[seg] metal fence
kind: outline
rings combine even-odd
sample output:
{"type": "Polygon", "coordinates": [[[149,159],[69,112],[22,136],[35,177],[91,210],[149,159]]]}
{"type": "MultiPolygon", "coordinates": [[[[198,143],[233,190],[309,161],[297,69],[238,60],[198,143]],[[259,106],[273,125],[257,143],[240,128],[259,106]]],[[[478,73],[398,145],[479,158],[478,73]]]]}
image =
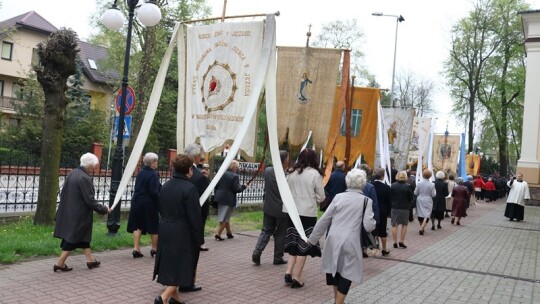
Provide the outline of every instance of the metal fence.
{"type": "MultiPolygon", "coordinates": [[[[7,145],[0,142],[0,213],[9,213],[35,211],[38,197],[40,166],[40,158],[32,150],[35,144],[30,146],[18,144],[7,145]]],[[[255,176],[244,192],[238,194],[238,203],[254,203],[263,201],[264,189],[264,182],[263,175],[258,173],[259,163],[241,163],[239,174],[241,183],[245,184],[255,176]]],[[[96,191],[96,199],[104,204],[108,204],[111,179],[111,169],[107,167],[106,154],[101,161],[101,169],[93,174],[93,180],[96,191]]],[[[66,177],[78,164],[78,159],[72,154],[62,158],[59,173],[59,189],[61,189],[66,177]]],[[[128,183],[120,202],[121,208],[129,208],[134,190],[135,178],[140,169],[139,165],[128,183]]],[[[172,169],[168,165],[169,161],[161,161],[158,170],[162,184],[171,178],[172,169]]],[[[217,172],[221,163],[217,160],[211,167],[217,172]]],[[[167,160],[167,153],[158,153],[161,160],[167,160]]],[[[59,201],[59,192],[56,200],[59,201]]]]}

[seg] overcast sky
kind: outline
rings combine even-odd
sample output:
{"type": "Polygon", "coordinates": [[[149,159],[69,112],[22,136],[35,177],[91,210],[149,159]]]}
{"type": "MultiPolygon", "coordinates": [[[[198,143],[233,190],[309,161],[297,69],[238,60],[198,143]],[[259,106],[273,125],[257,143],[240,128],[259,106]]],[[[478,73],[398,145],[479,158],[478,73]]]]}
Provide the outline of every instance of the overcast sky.
{"type": "MultiPolygon", "coordinates": [[[[375,75],[382,88],[391,88],[395,41],[396,17],[380,17],[372,16],[373,11],[391,15],[402,15],[406,20],[399,24],[397,45],[396,74],[407,72],[411,72],[418,76],[431,79],[439,88],[435,96],[437,107],[437,132],[444,132],[448,121],[450,100],[441,75],[443,61],[447,58],[450,45],[450,33],[451,25],[471,11],[473,0],[451,0],[447,1],[437,0],[340,0],[324,1],[302,0],[227,0],[226,15],[239,15],[269,13],[280,11],[281,15],[277,19],[277,44],[281,46],[305,46],[308,27],[311,23],[312,39],[321,32],[322,25],[340,19],[356,19],[364,34],[362,49],[366,56],[365,60],[369,70],[375,75]]],[[[0,20],[4,20],[29,11],[34,10],[57,27],[68,27],[74,29],[84,41],[93,31],[88,25],[90,16],[96,11],[96,0],[0,0],[0,20]]],[[[213,10],[212,16],[222,16],[224,0],[207,0],[213,10]]],[[[464,128],[450,119],[449,132],[463,132],[464,128]]],[[[529,0],[532,9],[540,9],[540,0],[529,0]]],[[[239,21],[250,21],[252,18],[245,18],[239,21]]]]}

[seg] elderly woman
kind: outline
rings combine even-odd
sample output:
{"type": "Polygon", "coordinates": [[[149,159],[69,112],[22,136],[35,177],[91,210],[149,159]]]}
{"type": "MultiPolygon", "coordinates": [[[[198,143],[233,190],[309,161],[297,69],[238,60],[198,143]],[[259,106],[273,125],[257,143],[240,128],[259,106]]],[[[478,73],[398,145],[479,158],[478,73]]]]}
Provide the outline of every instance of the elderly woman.
{"type": "Polygon", "coordinates": [[[240,184],[237,172],[239,168],[239,161],[233,160],[230,165],[228,171],[226,171],[216,186],[214,199],[218,204],[218,217],[219,225],[214,240],[221,241],[225,240],[220,236],[224,229],[226,230],[226,234],[228,239],[234,238],[230,225],[230,219],[233,211],[237,203],[237,198],[236,194],[245,190],[246,186],[240,184]]]}
{"type": "MultiPolygon", "coordinates": [[[[287,180],[306,236],[309,237],[317,221],[317,203],[322,202],[325,198],[323,183],[323,173],[319,169],[319,162],[318,157],[314,150],[307,148],[300,153],[297,163],[293,166],[293,171],[288,175],[287,180]]],[[[299,234],[289,217],[288,227],[285,240],[285,252],[289,254],[285,279],[285,284],[290,284],[291,288],[298,288],[303,287],[302,276],[303,269],[308,255],[313,257],[322,255],[319,246],[308,246],[299,234]]],[[[284,205],[284,212],[288,213],[284,205]]]]}
{"type": "Polygon", "coordinates": [[[387,256],[390,253],[387,249],[387,238],[388,234],[387,229],[387,219],[391,212],[391,207],[392,201],[391,194],[391,190],[390,186],[384,183],[385,169],[383,168],[379,168],[374,171],[373,177],[374,181],[373,184],[377,197],[378,206],[379,211],[379,215],[377,223],[377,234],[381,241],[382,248],[381,252],[383,256],[387,256]]]}
{"type": "Polygon", "coordinates": [[[424,235],[426,226],[430,218],[433,207],[433,199],[436,195],[435,185],[429,180],[433,173],[427,169],[422,172],[423,179],[419,182],[418,182],[414,193],[417,197],[417,214],[420,225],[419,235],[424,235]]]}
{"type": "Polygon", "coordinates": [[[446,176],[443,171],[438,171],[436,174],[436,179],[434,183],[436,192],[436,195],[433,200],[433,208],[431,214],[432,227],[431,230],[435,230],[435,220],[438,220],[437,227],[438,229],[442,229],[441,225],[441,221],[444,217],[446,206],[446,198],[449,194],[448,189],[448,185],[444,180],[446,176]]]}
{"type": "Polygon", "coordinates": [[[99,161],[96,155],[90,153],[86,153],[80,157],[80,166],[74,169],[67,177],[62,188],[60,195],[60,201],[56,216],[56,223],[53,236],[62,239],[61,246],[62,252],[57,262],[53,267],[53,272],[62,271],[71,271],[73,267],[70,267],[65,263],[71,252],[77,248],[82,248],[87,260],[87,267],[90,269],[99,267],[100,262],[95,259],[91,253],[90,244],[92,235],[93,219],[93,211],[102,214],[110,213],[111,209],[98,203],[95,199],[95,190],[90,173],[99,168],[99,161]]]}
{"type": "Polygon", "coordinates": [[[133,258],[140,258],[144,256],[141,252],[140,247],[140,240],[142,235],[150,234],[151,244],[150,254],[153,258],[157,251],[159,220],[158,209],[159,197],[161,186],[158,174],[156,170],[158,165],[158,155],[149,151],[143,158],[143,167],[136,177],[134,194],[132,200],[127,227],[127,232],[132,233],[133,241],[133,249],[132,254],[133,258]]]}
{"type": "Polygon", "coordinates": [[[469,198],[469,193],[468,189],[464,185],[463,179],[459,177],[457,180],[457,184],[454,188],[451,195],[453,197],[452,208],[452,215],[451,224],[455,224],[455,217],[458,217],[456,225],[460,225],[461,218],[466,216],[466,210],[467,208],[466,203],[468,196],[469,198]]]}
{"type": "Polygon", "coordinates": [[[199,247],[204,243],[204,235],[201,209],[197,187],[188,180],[192,174],[192,159],[186,155],[178,154],[173,161],[174,172],[172,178],[163,185],[160,197],[160,211],[162,216],[159,228],[159,239],[157,255],[154,267],[153,279],[157,278],[157,282],[166,286],[164,291],[155,299],[154,304],[171,303],[181,303],[176,288],[187,288],[193,286],[198,260],[200,253],[199,247]]]}
{"type": "Polygon", "coordinates": [[[342,304],[350,288],[352,281],[360,283],[363,279],[363,267],[362,248],[359,237],[362,224],[368,233],[374,230],[376,224],[372,207],[372,201],[361,192],[366,183],[366,174],[358,169],[353,169],[346,176],[347,191],[336,195],[326,211],[315,226],[311,235],[307,240],[308,244],[316,244],[321,237],[328,231],[322,256],[321,265],[321,272],[326,274],[327,285],[333,286],[334,291],[335,303],[342,304]]]}
{"type": "Polygon", "coordinates": [[[398,225],[401,225],[401,231],[399,245],[400,248],[407,248],[404,241],[407,231],[407,226],[409,222],[409,212],[414,198],[412,186],[408,182],[407,172],[401,171],[396,174],[396,181],[391,186],[390,192],[391,198],[391,220],[393,243],[394,241],[393,247],[398,248],[397,236],[398,232],[398,225]]]}

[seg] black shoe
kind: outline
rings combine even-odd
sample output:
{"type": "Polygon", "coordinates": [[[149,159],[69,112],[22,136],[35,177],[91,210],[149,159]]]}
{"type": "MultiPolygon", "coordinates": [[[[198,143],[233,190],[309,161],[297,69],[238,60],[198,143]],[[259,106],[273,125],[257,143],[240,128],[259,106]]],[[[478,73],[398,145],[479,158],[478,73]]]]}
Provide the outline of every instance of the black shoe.
{"type": "Polygon", "coordinates": [[[400,242],[399,243],[399,247],[402,248],[406,249],[407,247],[404,243],[400,242]]]}
{"type": "Polygon", "coordinates": [[[139,251],[135,250],[134,251],[133,249],[132,254],[133,258],[141,258],[145,256],[139,251]]]}
{"type": "Polygon", "coordinates": [[[509,221],[513,221],[515,219],[511,218],[510,217],[509,221]]]}
{"type": "Polygon", "coordinates": [[[231,233],[227,233],[226,235],[228,239],[230,239],[234,238],[234,235],[231,233]]]}
{"type": "Polygon", "coordinates": [[[53,267],[53,271],[56,272],[59,270],[65,272],[70,271],[74,268],[67,266],[65,263],[64,267],[57,266],[56,263],[53,267]]]}
{"type": "Polygon", "coordinates": [[[432,226],[431,229],[432,230],[434,231],[435,230],[435,226],[432,226]]]}
{"type": "Polygon", "coordinates": [[[450,217],[448,213],[444,215],[446,216],[444,217],[450,217]]]}
{"type": "Polygon", "coordinates": [[[368,254],[367,253],[363,251],[362,254],[363,258],[368,258],[368,254]]]}
{"type": "Polygon", "coordinates": [[[222,241],[225,239],[221,237],[222,236],[216,235],[215,236],[215,240],[218,241],[222,241]]]}
{"type": "Polygon", "coordinates": [[[200,246],[199,249],[201,251],[209,251],[209,248],[202,246],[200,246]]]}
{"type": "Polygon", "coordinates": [[[87,262],[87,267],[90,269],[96,268],[100,266],[100,262],[96,260],[92,261],[94,262],[87,262]]]}
{"type": "Polygon", "coordinates": [[[304,286],[306,284],[302,283],[301,283],[294,279],[292,279],[291,288],[300,288],[304,286]]]}
{"type": "Polygon", "coordinates": [[[273,265],[280,265],[287,264],[287,261],[283,259],[277,259],[279,260],[274,260],[273,263],[273,265]]]}
{"type": "Polygon", "coordinates": [[[422,235],[424,235],[424,229],[420,229],[422,230],[419,230],[419,234],[422,235]]]}
{"type": "Polygon", "coordinates": [[[179,287],[179,291],[182,292],[196,292],[202,290],[202,287],[194,284],[193,286],[189,287],[179,287]]]}
{"type": "Polygon", "coordinates": [[[284,277],[285,283],[288,285],[292,284],[293,280],[291,274],[286,273],[284,277]]]}
{"type": "Polygon", "coordinates": [[[151,257],[153,257],[157,254],[157,250],[151,249],[150,252],[151,257]]]}
{"type": "Polygon", "coordinates": [[[394,243],[393,246],[394,248],[398,248],[398,244],[396,243],[394,243]]]}
{"type": "Polygon", "coordinates": [[[381,250],[382,256],[388,256],[390,252],[389,251],[381,250]]]}
{"type": "Polygon", "coordinates": [[[455,223],[455,219],[453,218],[452,217],[451,224],[453,225],[455,223]]]}
{"type": "Polygon", "coordinates": [[[162,298],[160,297],[162,296],[159,296],[155,298],[154,303],[155,304],[162,304],[164,303],[162,298]]]}
{"type": "Polygon", "coordinates": [[[252,255],[252,262],[256,265],[260,265],[260,256],[258,255],[252,255]]]}
{"type": "Polygon", "coordinates": [[[439,223],[437,226],[438,229],[442,229],[441,225],[439,223]]]}

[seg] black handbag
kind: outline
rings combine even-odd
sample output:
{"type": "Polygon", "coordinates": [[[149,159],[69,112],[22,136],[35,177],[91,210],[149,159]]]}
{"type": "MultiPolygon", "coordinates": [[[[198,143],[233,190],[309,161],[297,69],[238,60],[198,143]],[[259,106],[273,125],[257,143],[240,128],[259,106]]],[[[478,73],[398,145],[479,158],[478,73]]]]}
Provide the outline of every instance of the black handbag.
{"type": "Polygon", "coordinates": [[[375,249],[379,249],[379,243],[378,238],[373,235],[373,233],[367,232],[364,227],[363,223],[363,219],[367,205],[368,199],[369,198],[365,197],[364,202],[362,215],[360,220],[361,222],[361,244],[363,248],[375,249]]]}

